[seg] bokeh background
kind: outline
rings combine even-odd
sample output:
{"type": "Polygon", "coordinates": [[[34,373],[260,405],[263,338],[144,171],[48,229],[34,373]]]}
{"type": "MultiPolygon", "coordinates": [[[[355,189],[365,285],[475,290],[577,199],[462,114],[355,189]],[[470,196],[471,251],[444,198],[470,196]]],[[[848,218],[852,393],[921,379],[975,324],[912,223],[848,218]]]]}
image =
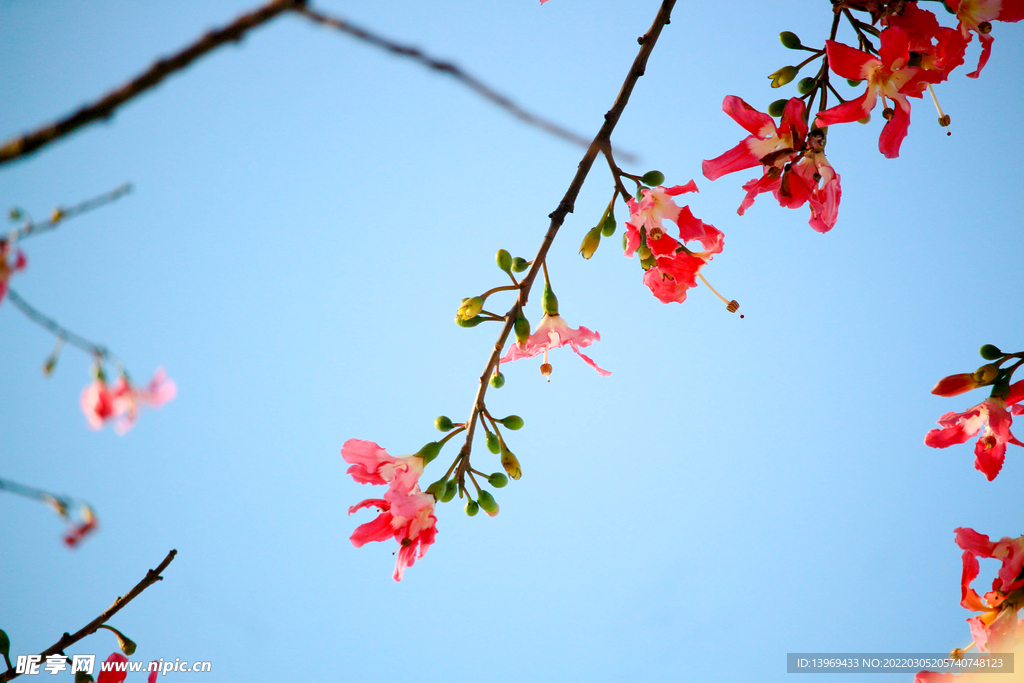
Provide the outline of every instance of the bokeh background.
{"type": "MultiPolygon", "coordinates": [[[[995,24],[993,58],[978,81],[965,78],[980,50],[938,92],[954,134],[943,134],[930,101],[916,101],[901,158],[887,161],[876,150],[881,121],[834,128],[827,152],[844,185],[839,223],[829,235],[812,232],[806,209],[785,210],[763,195],[744,218],[735,213],[750,171],[707,182],[699,165],[747,134],[719,110],[725,94],[739,95],[759,108],[796,90],[770,91],[766,75],[795,59],[776,38],[783,29],[820,46],[831,23],[828,2],[679,3],[613,139],[642,158],[626,170],[661,169],[672,185],[696,178],[701,194],[687,197],[694,214],[726,232],[726,250],[703,271],[718,290],[742,303],[742,321],[700,286],[683,305],[661,305],[642,284],[639,264],[620,255],[618,233],[587,263],[576,252],[612,194],[607,167],[597,163],[549,258],[563,317],[603,334],[589,354],[614,374],[603,379],[566,350],[554,354],[551,383],[543,382],[534,359],[505,367],[507,385],[487,395],[492,411],[526,419],[509,443],[522,462],[524,478],[497,492],[501,515],[466,518],[458,501],[439,507],[438,542],[396,585],[392,542],[354,549],[347,538],[372,512],[347,517],[347,507],[378,492],[350,480],[338,450],[349,437],[372,440],[401,455],[437,438],[433,417],[465,418],[498,326],[461,329],[451,321],[460,300],[503,282],[492,258],[498,247],[531,258],[583,152],[520,123],[447,78],[291,15],[282,17],[173,77],[114,116],[0,171],[0,201],[37,217],[132,181],[132,195],[23,243],[30,266],[10,283],[29,301],[70,328],[112,347],[140,383],[162,365],[180,388],[176,401],[144,415],[128,435],[89,431],[78,404],[91,360],[68,347],[52,379],[39,376],[54,339],[6,302],[0,306],[0,477],[90,501],[102,528],[74,552],[62,546],[60,520],[42,504],[0,493],[0,620],[17,654],[34,653],[90,621],[174,548],[180,552],[164,577],[112,621],[139,644],[135,659],[211,660],[210,681],[366,681],[441,677],[456,681],[783,680],[788,652],[943,652],[971,641],[959,596],[960,556],[952,530],[965,525],[996,537],[1020,535],[1024,450],[1011,445],[1004,470],[993,483],[974,470],[972,445],[933,451],[921,442],[940,414],[980,403],[982,392],[945,400],[928,394],[937,378],[980,366],[980,344],[1021,350],[1022,81],[1024,25],[995,24]]],[[[659,4],[651,0],[323,3],[315,6],[454,61],[523,105],[588,136],[599,129],[659,4]]],[[[253,5],[244,1],[0,2],[0,136],[7,138],[71,111],[253,5]]],[[[68,651],[107,656],[117,644],[102,632],[68,651]]],[[[449,447],[427,471],[426,482],[440,476],[456,449],[449,447]]],[[[480,443],[477,468],[501,469],[480,443]]]]}

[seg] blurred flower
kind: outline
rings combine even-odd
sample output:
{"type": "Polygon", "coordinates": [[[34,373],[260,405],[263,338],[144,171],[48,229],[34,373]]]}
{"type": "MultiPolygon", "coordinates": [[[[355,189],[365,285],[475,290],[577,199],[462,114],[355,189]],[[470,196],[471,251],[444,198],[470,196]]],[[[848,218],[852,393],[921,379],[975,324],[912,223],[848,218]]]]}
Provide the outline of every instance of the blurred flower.
{"type": "Polygon", "coordinates": [[[545,314],[532,335],[522,344],[513,344],[501,359],[503,363],[536,356],[542,354],[544,355],[542,370],[546,365],[550,373],[548,361],[548,352],[553,349],[569,345],[576,354],[603,376],[607,376],[612,373],[602,369],[589,357],[581,353],[579,349],[600,340],[600,334],[585,327],[571,328],[561,316],[545,314]]]}
{"type": "Polygon", "coordinates": [[[10,250],[10,246],[6,240],[0,240],[0,303],[6,294],[9,279],[14,272],[22,270],[27,266],[27,260],[22,251],[18,249],[13,263],[9,262],[10,250]]]}
{"type": "Polygon", "coordinates": [[[124,434],[133,427],[137,419],[140,408],[144,405],[154,408],[158,408],[173,399],[176,395],[176,385],[174,381],[167,378],[163,368],[158,368],[147,387],[137,387],[132,385],[123,373],[115,383],[111,393],[111,398],[114,414],[118,416],[119,420],[115,428],[119,434],[124,434]]]}
{"type": "Polygon", "coordinates": [[[100,374],[83,391],[81,397],[81,406],[91,429],[97,430],[101,429],[106,421],[114,416],[113,396],[106,384],[104,376],[100,374]]]}

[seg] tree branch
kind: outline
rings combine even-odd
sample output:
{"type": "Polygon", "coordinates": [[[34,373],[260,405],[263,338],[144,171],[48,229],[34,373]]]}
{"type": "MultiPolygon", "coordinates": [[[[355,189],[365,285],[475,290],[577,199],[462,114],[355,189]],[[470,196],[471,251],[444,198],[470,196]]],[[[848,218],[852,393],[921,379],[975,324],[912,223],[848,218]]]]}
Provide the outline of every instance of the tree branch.
{"type": "MultiPolygon", "coordinates": [[[[161,574],[176,556],[177,550],[171,550],[161,563],[154,569],[149,570],[143,579],[123,597],[118,597],[111,606],[92,621],[74,634],[65,633],[59,640],[41,653],[41,658],[44,662],[48,656],[56,654],[64,654],[64,650],[97,630],[119,611],[147,588],[156,582],[162,580],[161,574]]],[[[12,680],[20,675],[11,668],[0,675],[0,683],[12,680]]]]}
{"type": "Polygon", "coordinates": [[[44,146],[73,132],[84,125],[100,119],[109,119],[121,105],[157,85],[168,76],[183,69],[207,53],[228,42],[236,42],[242,39],[247,32],[267,22],[285,11],[302,5],[306,0],[273,0],[254,11],[239,17],[228,26],[210,31],[198,40],[173,56],[156,61],[150,68],[124,85],[112,91],[101,99],[54,123],[0,144],[0,165],[25,157],[44,146]]]}
{"type": "MultiPolygon", "coordinates": [[[[125,183],[115,189],[67,208],[57,207],[49,219],[38,222],[30,220],[20,228],[14,231],[12,235],[13,241],[19,241],[29,236],[51,230],[66,219],[71,218],[117,200],[132,191],[132,183],[125,183]]],[[[0,235],[0,240],[5,239],[0,235]]]]}
{"type": "Polygon", "coordinates": [[[647,62],[664,26],[670,22],[670,15],[676,0],[664,0],[649,31],[638,39],[641,47],[612,107],[605,115],[605,122],[586,152],[570,185],[558,206],[550,215],[551,223],[530,269],[520,284],[520,293],[516,302],[505,316],[505,323],[495,344],[484,371],[479,379],[479,385],[470,416],[466,424],[466,438],[461,450],[457,470],[461,484],[462,473],[468,469],[470,452],[477,419],[485,409],[484,399],[488,386],[489,377],[497,364],[505,344],[512,330],[518,313],[525,307],[533,282],[542,268],[549,249],[567,214],[573,211],[575,201],[598,153],[610,148],[611,135],[623,111],[640,76],[644,74],[647,62]]]}
{"type": "MultiPolygon", "coordinates": [[[[317,23],[332,28],[394,54],[412,59],[426,67],[449,75],[485,99],[495,104],[526,124],[536,127],[554,136],[581,147],[588,148],[592,142],[584,137],[523,109],[507,97],[496,91],[465,71],[457,65],[447,61],[443,61],[426,54],[418,48],[400,44],[356,26],[341,18],[330,16],[306,6],[298,6],[294,11],[317,23]]],[[[618,151],[619,156],[631,162],[636,161],[636,157],[630,153],[618,151]]]]}
{"type": "Polygon", "coordinates": [[[13,288],[8,288],[7,297],[13,305],[31,320],[49,331],[60,339],[102,360],[111,360],[120,365],[120,360],[105,347],[95,343],[69,330],[36,309],[26,301],[13,288]]]}

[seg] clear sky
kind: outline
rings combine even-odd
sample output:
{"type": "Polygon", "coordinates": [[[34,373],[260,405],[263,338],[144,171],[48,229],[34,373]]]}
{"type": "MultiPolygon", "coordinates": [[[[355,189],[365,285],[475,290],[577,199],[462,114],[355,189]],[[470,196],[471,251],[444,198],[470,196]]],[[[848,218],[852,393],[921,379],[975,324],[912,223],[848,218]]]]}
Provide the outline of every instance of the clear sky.
{"type": "MultiPolygon", "coordinates": [[[[679,3],[612,141],[642,157],[629,171],[662,170],[671,185],[695,179],[701,193],[686,196],[694,214],[725,232],[725,249],[703,272],[720,292],[742,303],[742,321],[699,285],[682,305],[658,303],[641,281],[642,271],[607,239],[590,262],[577,256],[579,241],[599,218],[613,190],[607,167],[598,162],[548,258],[563,317],[603,335],[587,353],[614,374],[603,379],[566,349],[551,355],[554,373],[547,384],[532,359],[506,367],[507,386],[487,395],[495,414],[519,413],[527,425],[510,437],[524,476],[498,492],[499,516],[467,518],[458,502],[439,506],[437,543],[396,585],[392,542],[353,549],[347,537],[373,513],[346,514],[349,505],[380,493],[350,480],[338,450],[349,437],[375,441],[400,456],[437,437],[434,416],[465,420],[498,326],[461,329],[451,321],[460,300],[502,283],[493,252],[532,257],[583,152],[522,124],[447,78],[291,15],[280,18],[130,103],[112,118],[0,170],[0,207],[20,206],[37,217],[132,181],[132,195],[23,243],[29,266],[10,283],[39,309],[117,352],[139,382],[161,365],[178,384],[178,397],[123,436],[88,430],[78,399],[89,378],[89,358],[69,347],[49,380],[38,371],[54,340],[5,301],[0,307],[0,477],[87,500],[97,508],[102,529],[73,552],[62,546],[62,524],[43,504],[0,493],[0,621],[18,654],[37,652],[91,620],[175,548],[180,552],[164,577],[111,622],[139,643],[135,659],[210,660],[209,681],[376,681],[443,677],[455,681],[784,680],[787,652],[944,652],[969,642],[953,528],[965,525],[995,537],[1020,535],[1024,449],[1011,445],[1003,471],[993,483],[974,470],[971,444],[935,451],[921,442],[940,414],[980,403],[983,392],[943,400],[928,393],[940,376],[976,369],[981,343],[1021,350],[1022,239],[1024,25],[995,24],[993,57],[978,81],[958,72],[937,90],[953,131],[944,135],[930,101],[914,100],[911,129],[897,160],[876,151],[880,124],[834,126],[826,151],[844,186],[838,225],[825,236],[807,227],[808,209],[785,210],[764,194],[743,218],[735,213],[752,170],[708,182],[699,169],[747,134],[720,110],[724,95],[738,95],[759,108],[795,90],[772,91],[765,76],[794,59],[777,41],[783,29],[821,46],[832,20],[828,2],[679,3]]],[[[523,105],[589,137],[598,131],[658,6],[654,0],[355,3],[325,0],[315,6],[457,62],[523,105]]],[[[69,112],[252,6],[245,2],[0,2],[0,137],[5,139],[69,112]]],[[[107,656],[117,645],[103,632],[69,650],[107,656]]],[[[478,443],[477,467],[497,471],[499,463],[478,443]]],[[[452,448],[427,469],[426,482],[444,473],[452,448]]]]}

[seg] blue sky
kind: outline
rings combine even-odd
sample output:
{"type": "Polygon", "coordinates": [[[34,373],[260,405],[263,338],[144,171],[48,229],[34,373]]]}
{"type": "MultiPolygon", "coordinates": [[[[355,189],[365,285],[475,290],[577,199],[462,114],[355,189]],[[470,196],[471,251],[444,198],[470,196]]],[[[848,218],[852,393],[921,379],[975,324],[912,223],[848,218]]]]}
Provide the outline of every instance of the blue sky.
{"type": "MultiPolygon", "coordinates": [[[[48,381],[38,371],[54,340],[6,302],[0,308],[5,360],[0,366],[0,477],[91,501],[103,528],[74,552],[62,547],[60,522],[42,504],[0,495],[0,621],[18,653],[38,652],[92,619],[175,547],[180,553],[164,577],[111,622],[139,643],[138,659],[210,660],[218,680],[402,680],[443,674],[454,680],[783,680],[787,652],[943,652],[971,641],[959,599],[960,553],[952,529],[965,525],[995,537],[1019,535],[1024,453],[1014,446],[994,483],[974,470],[970,444],[937,452],[921,442],[940,414],[980,403],[982,392],[945,400],[928,394],[936,379],[978,367],[981,343],[1020,350],[1022,156],[1019,83],[1024,75],[1024,25],[996,24],[993,58],[976,82],[959,70],[938,92],[954,134],[944,136],[929,101],[916,101],[900,159],[886,160],[876,150],[881,122],[833,127],[827,152],[844,185],[839,224],[826,236],[809,229],[807,209],[785,210],[763,195],[743,218],[735,214],[751,171],[707,182],[699,163],[730,148],[747,133],[720,111],[724,95],[738,95],[761,109],[778,96],[764,77],[793,59],[776,38],[785,29],[819,46],[832,19],[826,2],[738,3],[724,16],[716,4],[678,5],[612,141],[642,157],[629,171],[662,170],[671,185],[695,179],[701,192],[686,197],[694,214],[725,232],[726,248],[703,272],[718,290],[742,303],[742,321],[700,286],[683,305],[660,305],[641,282],[642,271],[607,239],[590,262],[576,255],[580,239],[598,220],[613,190],[606,166],[597,163],[548,259],[563,317],[602,333],[588,353],[613,375],[602,379],[566,349],[552,355],[553,380],[544,383],[533,360],[506,367],[507,386],[487,395],[495,414],[521,414],[527,425],[511,437],[524,477],[498,492],[499,516],[466,518],[458,502],[440,506],[437,544],[396,585],[392,543],[353,548],[347,538],[371,513],[346,516],[348,506],[379,493],[348,478],[338,450],[349,437],[372,440],[401,455],[437,438],[434,416],[466,417],[497,326],[461,329],[451,322],[459,301],[501,283],[494,250],[532,257],[582,152],[521,124],[444,77],[292,16],[282,17],[176,75],[115,115],[0,171],[0,206],[20,206],[37,216],[132,181],[132,195],[23,243],[30,267],[11,281],[23,297],[67,326],[114,349],[139,381],[161,365],[178,384],[178,397],[124,435],[89,431],[78,404],[90,360],[70,347],[48,381]]],[[[656,1],[452,2],[321,4],[317,7],[459,63],[524,106],[588,136],[598,131],[656,10],[656,1]]],[[[242,2],[0,2],[0,136],[8,137],[71,111],[250,6],[242,2]]],[[[117,647],[111,634],[99,634],[70,650],[106,656],[117,647]]],[[[454,452],[445,451],[424,477],[440,476],[454,452]]],[[[500,468],[480,443],[478,468],[500,468]]]]}

